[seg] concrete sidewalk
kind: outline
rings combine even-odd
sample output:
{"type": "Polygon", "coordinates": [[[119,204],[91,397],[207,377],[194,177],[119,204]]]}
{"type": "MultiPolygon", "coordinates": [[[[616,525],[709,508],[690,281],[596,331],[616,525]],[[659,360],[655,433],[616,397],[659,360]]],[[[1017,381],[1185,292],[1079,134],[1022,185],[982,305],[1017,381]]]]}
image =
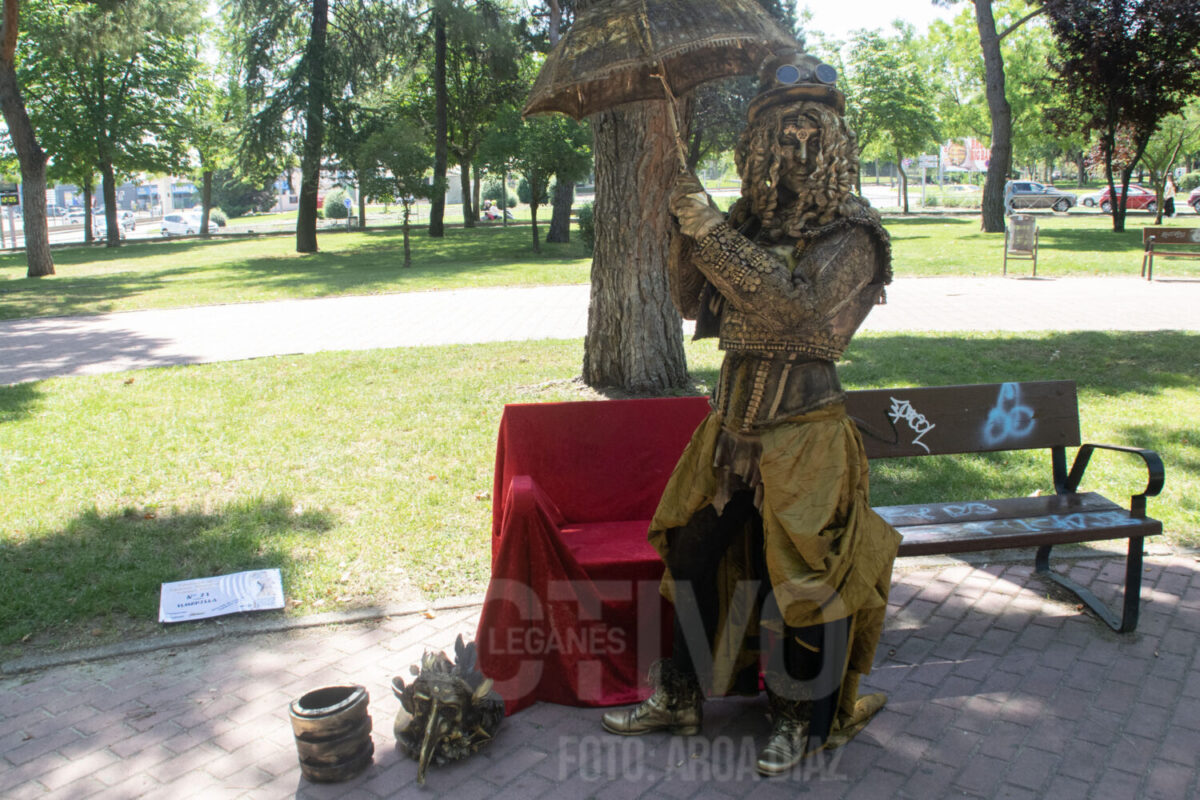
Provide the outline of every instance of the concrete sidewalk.
{"type": "MultiPolygon", "coordinates": [[[[586,334],[589,286],[566,286],[464,290],[325,298],[108,314],[95,316],[24,319],[0,322],[0,385],[67,376],[297,353],[550,338],[581,338],[586,334]]],[[[871,331],[1200,330],[1200,281],[1146,281],[1136,278],[1004,279],[996,278],[916,278],[899,280],[888,289],[889,304],[874,309],[863,329],[871,331]]]]}
{"type": "MultiPolygon", "coordinates": [[[[1193,555],[1161,555],[1147,559],[1141,626],[1134,635],[1118,635],[1066,602],[1026,564],[957,564],[897,570],[885,633],[865,689],[888,692],[891,702],[858,738],[842,749],[780,778],[765,781],[754,774],[753,759],[767,732],[762,700],[728,699],[707,702],[703,735],[682,739],[661,735],[625,739],[600,733],[600,710],[539,704],[506,719],[494,744],[464,762],[430,769],[426,788],[415,786],[415,764],[395,749],[391,726],[399,702],[390,694],[389,679],[416,663],[426,648],[450,651],[456,634],[474,636],[478,607],[242,639],[0,678],[0,796],[6,798],[398,798],[729,798],[921,798],[1178,799],[1197,796],[1200,751],[1200,565],[1193,555]],[[346,784],[313,785],[301,778],[286,706],[291,700],[315,687],[360,682],[370,691],[376,753],[369,770],[346,784]]],[[[1111,602],[1124,575],[1120,560],[1091,558],[1069,565],[1071,576],[1111,602]]]]}

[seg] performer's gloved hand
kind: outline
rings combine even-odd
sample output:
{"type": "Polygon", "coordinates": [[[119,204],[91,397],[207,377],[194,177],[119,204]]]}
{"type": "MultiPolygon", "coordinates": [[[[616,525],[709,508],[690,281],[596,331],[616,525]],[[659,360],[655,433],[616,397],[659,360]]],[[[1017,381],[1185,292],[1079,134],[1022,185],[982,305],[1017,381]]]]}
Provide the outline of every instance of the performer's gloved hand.
{"type": "Polygon", "coordinates": [[[670,211],[677,219],[682,233],[694,239],[701,239],[706,235],[718,224],[724,221],[724,215],[715,208],[699,180],[690,173],[681,173],[675,183],[670,202],[670,211]]]}

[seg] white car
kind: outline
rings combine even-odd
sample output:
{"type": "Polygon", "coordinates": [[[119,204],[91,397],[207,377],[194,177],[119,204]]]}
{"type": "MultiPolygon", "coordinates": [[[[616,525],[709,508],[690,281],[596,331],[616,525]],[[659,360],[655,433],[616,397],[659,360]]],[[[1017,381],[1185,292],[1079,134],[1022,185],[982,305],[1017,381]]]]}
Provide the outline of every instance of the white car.
{"type": "Polygon", "coordinates": [[[161,232],[163,236],[178,235],[194,235],[200,230],[200,220],[190,215],[179,213],[171,213],[165,215],[162,220],[161,232]]]}

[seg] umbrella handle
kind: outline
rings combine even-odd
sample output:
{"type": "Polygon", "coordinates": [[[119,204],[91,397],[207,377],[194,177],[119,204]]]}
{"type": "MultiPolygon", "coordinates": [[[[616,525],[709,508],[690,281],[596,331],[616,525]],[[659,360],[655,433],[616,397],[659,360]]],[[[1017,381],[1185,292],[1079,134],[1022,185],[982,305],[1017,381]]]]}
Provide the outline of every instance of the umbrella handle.
{"type": "Polygon", "coordinates": [[[680,133],[681,126],[679,120],[679,113],[677,101],[667,81],[664,66],[660,61],[656,75],[662,84],[665,96],[669,106],[668,112],[669,124],[675,143],[676,154],[678,158],[680,168],[682,172],[688,172],[685,144],[680,133]]]}

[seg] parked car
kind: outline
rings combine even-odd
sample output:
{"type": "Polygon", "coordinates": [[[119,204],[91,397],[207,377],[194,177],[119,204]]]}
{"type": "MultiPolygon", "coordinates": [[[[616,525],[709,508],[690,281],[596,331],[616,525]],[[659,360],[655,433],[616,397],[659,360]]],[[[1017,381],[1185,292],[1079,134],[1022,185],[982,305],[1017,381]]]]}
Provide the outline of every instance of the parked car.
{"type": "MultiPolygon", "coordinates": [[[[136,223],[133,213],[127,210],[118,212],[118,222],[121,227],[122,236],[129,231],[136,228],[136,223]]],[[[103,230],[105,223],[105,210],[101,208],[92,212],[92,221],[95,228],[103,230]]],[[[74,210],[67,218],[69,224],[84,225],[85,217],[82,211],[74,210]]]]}
{"type": "Polygon", "coordinates": [[[200,230],[200,219],[191,215],[175,212],[164,215],[162,222],[161,232],[163,236],[178,235],[194,235],[200,230]]]}
{"type": "MultiPolygon", "coordinates": [[[[1157,209],[1155,192],[1139,185],[1129,184],[1126,200],[1126,210],[1143,210],[1153,213],[1157,209]]],[[[1103,212],[1111,212],[1112,206],[1110,190],[1106,187],[1099,195],[1097,202],[1103,212]]]]}
{"type": "Polygon", "coordinates": [[[1193,189],[1187,200],[1187,204],[1191,206],[1195,210],[1197,214],[1200,214],[1200,186],[1195,189],[1193,189]]]}
{"type": "Polygon", "coordinates": [[[1095,207],[1099,204],[1102,193],[1098,191],[1079,198],[1079,202],[1082,206],[1089,207],[1095,207]]]}
{"type": "Polygon", "coordinates": [[[1048,186],[1032,181],[1008,181],[1005,187],[1005,208],[1010,213],[1018,209],[1050,208],[1058,212],[1065,212],[1077,203],[1074,195],[1062,191],[1052,186],[1048,186]]]}

